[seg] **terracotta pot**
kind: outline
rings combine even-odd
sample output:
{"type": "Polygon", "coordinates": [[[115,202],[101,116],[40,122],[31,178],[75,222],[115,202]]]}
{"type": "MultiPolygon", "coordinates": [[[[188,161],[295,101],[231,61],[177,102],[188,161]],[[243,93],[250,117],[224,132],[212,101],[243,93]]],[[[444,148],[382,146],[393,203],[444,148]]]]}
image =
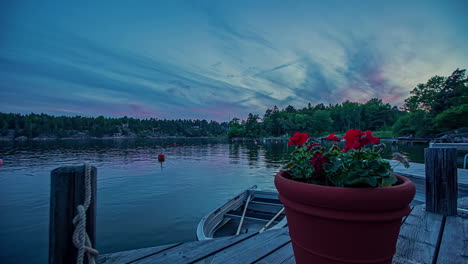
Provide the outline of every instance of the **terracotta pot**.
{"type": "Polygon", "coordinates": [[[302,183],[288,179],[286,172],[280,170],[275,177],[275,185],[279,193],[280,201],[284,204],[295,257],[298,264],[315,263],[319,264],[352,263],[386,263],[391,264],[394,253],[402,219],[410,213],[409,205],[415,194],[415,185],[405,177],[396,175],[401,183],[395,186],[379,188],[348,188],[324,186],[302,183]]]}

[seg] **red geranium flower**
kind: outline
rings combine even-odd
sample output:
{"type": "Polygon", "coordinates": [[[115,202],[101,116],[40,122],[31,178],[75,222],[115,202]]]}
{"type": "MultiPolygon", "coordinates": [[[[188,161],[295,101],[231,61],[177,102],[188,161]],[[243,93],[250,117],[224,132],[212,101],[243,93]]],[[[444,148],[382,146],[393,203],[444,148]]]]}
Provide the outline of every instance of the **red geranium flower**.
{"type": "Polygon", "coordinates": [[[320,173],[322,170],[323,172],[323,164],[330,161],[329,160],[326,156],[325,158],[321,152],[316,152],[310,161],[310,163],[314,168],[317,173],[320,173]]]}
{"type": "Polygon", "coordinates": [[[345,152],[346,152],[351,149],[359,149],[361,146],[360,142],[361,136],[365,134],[366,133],[362,133],[361,129],[351,129],[347,131],[344,137],[345,141],[346,139],[345,146],[342,151],[345,152]]]}
{"type": "Polygon", "coordinates": [[[359,142],[350,142],[346,141],[346,145],[345,146],[342,150],[344,152],[346,152],[351,149],[360,149],[361,145],[359,142]]]}
{"type": "Polygon", "coordinates": [[[290,142],[289,140],[288,145],[297,145],[299,146],[307,142],[308,138],[308,133],[303,133],[297,132],[291,137],[290,138],[290,142]]]}
{"type": "Polygon", "coordinates": [[[395,185],[398,181],[395,175],[391,174],[390,163],[386,160],[382,159],[381,154],[384,144],[375,145],[371,148],[365,146],[379,143],[380,139],[373,136],[371,131],[364,131],[360,129],[351,129],[346,132],[343,138],[345,142],[342,144],[338,142],[342,137],[338,137],[333,133],[325,137],[333,143],[326,147],[310,139],[308,133],[295,133],[289,140],[289,145],[297,145],[292,152],[287,164],[282,168],[292,180],[327,186],[348,187],[385,187],[395,185]],[[359,172],[360,179],[356,180],[356,172],[359,172]]]}
{"type": "Polygon", "coordinates": [[[370,139],[370,143],[375,144],[379,144],[380,142],[380,138],[372,136],[372,132],[370,131],[366,131],[366,136],[370,139]]]}
{"type": "Polygon", "coordinates": [[[345,146],[342,151],[346,152],[351,149],[360,149],[361,147],[370,143],[376,144],[380,142],[380,138],[372,136],[372,132],[370,131],[362,132],[361,129],[350,129],[350,131],[349,129],[344,137],[346,140],[345,146]]]}
{"type": "Polygon", "coordinates": [[[341,141],[341,139],[336,136],[335,137],[335,133],[330,134],[327,138],[327,140],[337,141],[341,141]]]}
{"type": "Polygon", "coordinates": [[[344,138],[346,141],[347,142],[354,142],[359,141],[362,135],[364,135],[366,134],[362,132],[361,129],[349,129],[346,133],[344,137],[344,138]]]}

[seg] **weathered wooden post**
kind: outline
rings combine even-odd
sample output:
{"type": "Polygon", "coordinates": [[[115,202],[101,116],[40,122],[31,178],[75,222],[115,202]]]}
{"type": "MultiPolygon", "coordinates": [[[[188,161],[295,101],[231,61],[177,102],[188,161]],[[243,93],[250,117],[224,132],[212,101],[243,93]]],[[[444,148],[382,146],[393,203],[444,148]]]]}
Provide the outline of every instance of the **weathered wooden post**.
{"type": "MultiPolygon", "coordinates": [[[[84,205],[85,197],[85,166],[68,166],[55,169],[51,172],[50,214],[49,241],[49,264],[67,264],[76,263],[78,251],[74,245],[72,240],[72,236],[74,231],[73,219],[77,213],[77,205],[84,205]]],[[[91,165],[91,202],[86,214],[86,231],[94,247],[95,247],[96,221],[96,191],[97,169],[91,165]]],[[[86,257],[84,262],[87,263],[86,257]]]]}
{"type": "Polygon", "coordinates": [[[426,211],[433,212],[447,216],[453,215],[457,215],[457,193],[458,189],[457,176],[457,163],[456,158],[457,148],[425,148],[425,162],[426,184],[426,211]]]}

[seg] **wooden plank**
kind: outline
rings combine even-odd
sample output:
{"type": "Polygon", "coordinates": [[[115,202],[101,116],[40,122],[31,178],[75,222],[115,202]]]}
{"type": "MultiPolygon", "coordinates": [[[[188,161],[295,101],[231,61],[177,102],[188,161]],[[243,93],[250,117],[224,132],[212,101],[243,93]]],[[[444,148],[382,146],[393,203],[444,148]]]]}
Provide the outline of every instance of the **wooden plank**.
{"type": "Polygon", "coordinates": [[[443,216],[439,214],[431,213],[426,211],[422,204],[414,207],[411,213],[407,218],[401,227],[399,237],[397,243],[396,253],[394,257],[393,263],[403,264],[404,263],[432,263],[433,256],[434,256],[438,238],[441,227],[443,216]]]}
{"type": "Polygon", "coordinates": [[[416,189],[415,198],[414,196],[413,201],[416,201],[420,203],[425,203],[426,197],[425,193],[426,183],[424,178],[416,178],[408,177],[415,185],[416,189]]]}
{"type": "Polygon", "coordinates": [[[448,216],[457,214],[457,193],[458,189],[457,176],[456,149],[450,148],[426,148],[425,153],[426,190],[426,210],[448,216]]]}
{"type": "MultiPolygon", "coordinates": [[[[213,255],[211,262],[213,264],[220,263],[224,264],[253,263],[260,260],[290,242],[289,232],[287,228],[273,230],[261,233],[228,248],[213,255]]],[[[199,264],[206,263],[202,260],[194,263],[199,264]]]]}
{"type": "Polygon", "coordinates": [[[458,206],[457,210],[458,216],[466,218],[468,218],[468,197],[465,197],[458,199],[458,206]]]}
{"type": "MultiPolygon", "coordinates": [[[[77,205],[84,205],[85,195],[85,166],[67,166],[54,169],[51,173],[50,208],[49,245],[49,264],[61,264],[76,263],[78,251],[75,247],[72,241],[72,237],[74,229],[73,219],[77,213],[77,205]]],[[[89,236],[93,246],[95,248],[96,220],[96,195],[97,169],[91,166],[91,203],[87,211],[86,226],[86,231],[89,236]]],[[[88,260],[85,256],[85,264],[88,260]]]]}
{"type": "Polygon", "coordinates": [[[131,250],[118,252],[99,256],[97,263],[100,264],[127,264],[138,260],[161,252],[177,246],[183,243],[177,243],[175,244],[167,245],[138,249],[131,250]]]}
{"type": "Polygon", "coordinates": [[[468,219],[457,216],[448,216],[446,219],[446,223],[444,229],[437,261],[438,264],[466,263],[468,263],[468,219]]]}
{"type": "Polygon", "coordinates": [[[459,150],[468,150],[468,143],[430,143],[429,147],[430,146],[432,148],[455,148],[459,150]]]}
{"type": "MultiPolygon", "coordinates": [[[[426,203],[426,183],[425,168],[425,164],[414,163],[410,163],[410,167],[406,168],[401,164],[394,168],[394,173],[407,177],[415,183],[416,189],[416,193],[414,199],[419,202],[426,203]]],[[[468,169],[457,169],[458,193],[458,198],[468,196],[468,169]]],[[[398,162],[394,160],[388,160],[393,168],[398,162]]]]}
{"type": "Polygon", "coordinates": [[[254,263],[257,264],[295,264],[295,260],[293,252],[292,243],[290,242],[288,243],[282,247],[274,251],[270,254],[263,258],[257,262],[254,263]]]}
{"type": "Polygon", "coordinates": [[[188,263],[200,260],[219,251],[243,241],[255,236],[257,233],[248,233],[235,236],[226,237],[200,241],[187,242],[178,246],[154,255],[141,259],[133,263],[139,264],[168,263],[166,264],[188,263]]]}
{"type": "Polygon", "coordinates": [[[468,210],[468,197],[464,197],[459,199],[458,200],[458,208],[459,208],[463,209],[468,210]]]}
{"type": "Polygon", "coordinates": [[[405,168],[401,163],[395,160],[388,160],[393,169],[393,173],[409,177],[414,177],[424,179],[425,177],[425,168],[424,164],[416,163],[411,163],[410,161],[410,166],[409,168],[405,168]]]}
{"type": "MultiPolygon", "coordinates": [[[[393,168],[394,173],[402,175],[407,177],[414,178],[420,178],[424,180],[425,180],[425,164],[421,163],[416,163],[410,162],[410,166],[409,168],[405,168],[404,166],[400,164],[401,165],[395,166],[400,162],[393,160],[388,160],[393,168]]],[[[458,180],[458,185],[464,187],[465,191],[468,187],[468,169],[464,169],[460,168],[458,170],[457,168],[458,180]]]]}

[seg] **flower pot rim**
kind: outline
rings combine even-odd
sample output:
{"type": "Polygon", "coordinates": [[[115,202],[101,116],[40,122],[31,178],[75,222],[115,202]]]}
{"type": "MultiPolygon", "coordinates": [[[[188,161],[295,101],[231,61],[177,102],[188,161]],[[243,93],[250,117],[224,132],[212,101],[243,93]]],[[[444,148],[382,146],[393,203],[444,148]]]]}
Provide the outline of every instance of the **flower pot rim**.
{"type": "Polygon", "coordinates": [[[278,174],[276,175],[281,174],[280,176],[284,178],[285,180],[294,182],[300,184],[309,185],[313,185],[317,187],[317,188],[321,188],[330,189],[328,188],[347,190],[354,190],[375,189],[379,189],[384,188],[388,189],[395,188],[401,188],[402,184],[404,186],[411,185],[412,181],[408,178],[402,175],[401,175],[394,173],[390,173],[396,176],[400,181],[399,180],[400,183],[396,185],[383,187],[343,187],[333,186],[314,184],[301,182],[286,177],[285,178],[283,174],[288,172],[284,170],[279,170],[278,174]]]}
{"type": "Polygon", "coordinates": [[[281,170],[275,175],[275,185],[279,193],[281,199],[293,201],[298,204],[311,205],[326,208],[331,208],[346,211],[354,211],[356,210],[366,212],[384,211],[388,210],[406,208],[415,196],[415,184],[409,179],[403,176],[395,174],[402,183],[394,186],[369,188],[342,187],[326,186],[304,183],[289,179],[284,176],[285,171],[281,170]]]}

